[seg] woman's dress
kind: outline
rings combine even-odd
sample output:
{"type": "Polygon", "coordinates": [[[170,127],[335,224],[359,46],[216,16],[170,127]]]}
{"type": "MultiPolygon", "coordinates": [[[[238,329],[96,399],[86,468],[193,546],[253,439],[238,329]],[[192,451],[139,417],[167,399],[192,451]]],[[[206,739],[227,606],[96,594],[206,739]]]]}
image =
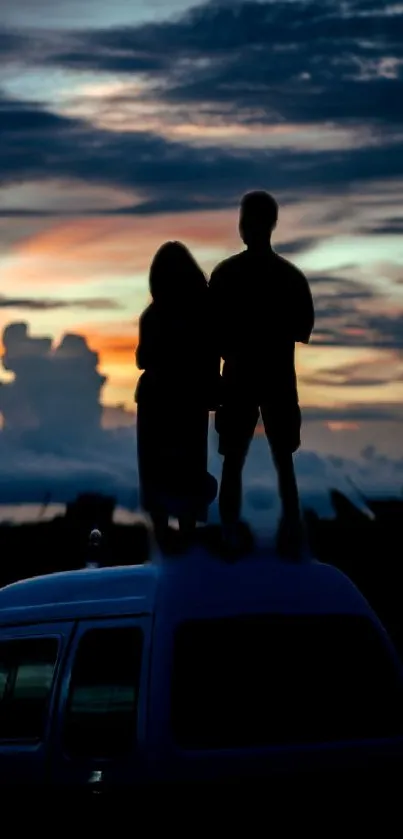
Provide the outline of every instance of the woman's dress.
{"type": "Polygon", "coordinates": [[[211,351],[206,351],[206,321],[200,308],[192,317],[177,309],[159,311],[157,304],[151,303],[140,318],[139,343],[136,355],[138,365],[143,371],[136,390],[137,412],[137,441],[141,502],[142,508],[152,514],[161,514],[174,517],[189,516],[198,521],[206,521],[208,508],[217,493],[217,482],[207,471],[209,408],[214,408],[213,402],[219,376],[219,359],[213,359],[211,351]]]}

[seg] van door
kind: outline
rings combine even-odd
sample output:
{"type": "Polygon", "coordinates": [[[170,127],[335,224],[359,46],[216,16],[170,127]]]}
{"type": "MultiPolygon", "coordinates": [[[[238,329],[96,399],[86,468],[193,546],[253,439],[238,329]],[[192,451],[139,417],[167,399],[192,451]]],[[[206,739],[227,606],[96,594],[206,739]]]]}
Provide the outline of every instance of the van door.
{"type": "Polygon", "coordinates": [[[79,622],[69,654],[61,688],[60,707],[53,744],[54,748],[50,769],[50,781],[58,785],[72,785],[102,794],[116,785],[136,783],[143,778],[144,766],[146,697],[149,644],[149,619],[143,618],[117,618],[79,622]]]}
{"type": "Polygon", "coordinates": [[[0,785],[29,784],[42,784],[45,779],[49,737],[58,677],[74,624],[62,622],[53,624],[7,628],[0,633],[0,785]]]}

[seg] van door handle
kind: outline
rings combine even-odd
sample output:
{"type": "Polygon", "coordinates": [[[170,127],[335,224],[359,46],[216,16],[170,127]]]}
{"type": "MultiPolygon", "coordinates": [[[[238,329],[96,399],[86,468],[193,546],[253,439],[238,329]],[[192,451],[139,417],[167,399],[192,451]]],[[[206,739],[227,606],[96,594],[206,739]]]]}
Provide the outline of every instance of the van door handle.
{"type": "Polygon", "coordinates": [[[94,794],[100,794],[104,785],[103,770],[92,770],[88,778],[87,782],[90,787],[91,792],[94,794]]]}

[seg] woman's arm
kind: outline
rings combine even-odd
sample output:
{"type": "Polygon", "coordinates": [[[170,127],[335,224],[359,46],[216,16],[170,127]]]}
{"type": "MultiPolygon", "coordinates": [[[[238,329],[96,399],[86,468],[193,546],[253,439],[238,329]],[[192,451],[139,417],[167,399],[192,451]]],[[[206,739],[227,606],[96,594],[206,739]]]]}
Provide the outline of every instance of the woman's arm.
{"type": "Polygon", "coordinates": [[[153,365],[155,353],[155,339],[153,326],[152,303],[143,313],[139,320],[139,332],[138,343],[135,355],[137,368],[143,371],[153,365]]]}
{"type": "Polygon", "coordinates": [[[214,410],[221,404],[221,389],[222,385],[221,374],[220,329],[220,320],[217,290],[213,276],[208,289],[206,327],[205,333],[206,339],[206,368],[208,372],[210,410],[214,410]]]}

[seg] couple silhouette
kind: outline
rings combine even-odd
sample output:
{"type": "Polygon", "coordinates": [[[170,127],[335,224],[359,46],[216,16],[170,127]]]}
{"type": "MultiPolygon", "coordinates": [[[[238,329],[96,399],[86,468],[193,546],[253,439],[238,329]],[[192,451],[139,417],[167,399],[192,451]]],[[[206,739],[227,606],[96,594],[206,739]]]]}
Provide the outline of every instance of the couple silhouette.
{"type": "Polygon", "coordinates": [[[260,416],[277,472],[282,515],[278,532],[278,551],[284,554],[299,554],[302,543],[301,518],[293,455],[300,445],[301,420],[295,366],[295,343],[309,343],[314,323],[314,308],[308,282],[301,272],[272,249],[271,238],[278,221],[278,204],[266,191],[254,191],[244,195],[240,206],[239,233],[246,247],[242,252],[220,263],[213,272],[209,282],[188,249],[181,242],[167,242],[159,249],[152,262],[149,279],[151,302],[140,317],[136,363],[142,372],[136,389],[137,412],[137,437],[141,503],[152,519],[157,537],[163,540],[170,517],[176,518],[185,540],[191,536],[198,522],[206,522],[209,506],[216,496],[219,487],[207,469],[209,412],[214,412],[219,452],[223,457],[219,504],[224,544],[232,551],[238,551],[242,500],[242,471],[260,416]]]}

